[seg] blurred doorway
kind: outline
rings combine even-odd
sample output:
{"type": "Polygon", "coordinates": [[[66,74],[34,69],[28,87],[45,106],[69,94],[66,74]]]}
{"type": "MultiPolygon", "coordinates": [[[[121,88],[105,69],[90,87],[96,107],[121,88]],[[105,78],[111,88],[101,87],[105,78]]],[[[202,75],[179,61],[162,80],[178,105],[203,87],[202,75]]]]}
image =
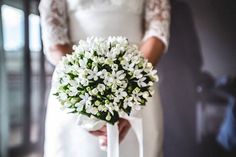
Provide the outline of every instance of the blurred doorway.
{"type": "Polygon", "coordinates": [[[46,62],[43,54],[40,27],[40,20],[38,12],[38,0],[0,0],[0,7],[1,11],[0,18],[1,31],[0,36],[0,49],[1,53],[0,72],[0,88],[1,93],[0,97],[1,113],[0,121],[1,129],[1,146],[1,157],[12,157],[25,156],[32,152],[36,152],[41,155],[43,150],[44,130],[44,119],[46,107],[45,106],[45,98],[50,85],[51,72],[53,68],[50,64],[46,62]]]}

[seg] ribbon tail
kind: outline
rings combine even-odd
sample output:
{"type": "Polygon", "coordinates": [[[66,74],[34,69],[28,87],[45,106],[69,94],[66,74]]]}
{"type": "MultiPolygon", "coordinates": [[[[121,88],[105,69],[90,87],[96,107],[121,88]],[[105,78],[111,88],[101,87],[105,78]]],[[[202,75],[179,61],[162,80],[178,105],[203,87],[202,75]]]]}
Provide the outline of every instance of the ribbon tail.
{"type": "Polygon", "coordinates": [[[107,123],[107,141],[108,139],[107,148],[107,157],[119,157],[119,132],[117,122],[114,126],[112,125],[107,123]]]}
{"type": "Polygon", "coordinates": [[[140,118],[128,118],[130,122],[131,126],[133,130],[136,135],[139,145],[139,157],[143,157],[144,155],[143,140],[143,128],[142,119],[140,118]]]}

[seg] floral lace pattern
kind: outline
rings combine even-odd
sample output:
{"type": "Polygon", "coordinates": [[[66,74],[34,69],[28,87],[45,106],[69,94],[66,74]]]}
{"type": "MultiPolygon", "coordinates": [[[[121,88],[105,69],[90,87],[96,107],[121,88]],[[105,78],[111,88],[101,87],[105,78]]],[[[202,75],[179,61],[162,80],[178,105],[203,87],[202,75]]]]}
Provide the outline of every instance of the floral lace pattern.
{"type": "Polygon", "coordinates": [[[145,5],[145,29],[144,39],[142,40],[145,40],[152,36],[159,38],[165,45],[167,49],[168,46],[169,35],[170,17],[170,5],[168,0],[146,0],[145,5]]]}
{"type": "MultiPolygon", "coordinates": [[[[41,15],[41,23],[42,27],[43,39],[44,46],[46,51],[52,45],[59,44],[63,44],[70,43],[69,31],[68,22],[68,2],[75,4],[74,2],[79,1],[79,0],[41,0],[39,8],[41,15]]],[[[145,0],[144,13],[145,25],[144,36],[143,41],[153,36],[159,38],[165,45],[167,49],[168,46],[169,33],[170,17],[170,5],[168,0],[145,0]]],[[[142,5],[141,0],[127,0],[127,3],[123,3],[124,0],[99,0],[107,4],[108,1],[114,5],[123,4],[119,7],[128,7],[122,5],[130,4],[134,2],[138,5],[142,5]],[[140,3],[137,2],[140,1],[140,3]]],[[[91,1],[91,5],[94,0],[86,0],[86,4],[88,3],[87,1],[91,1]]],[[[82,4],[84,3],[79,3],[82,4]]]]}
{"type": "Polygon", "coordinates": [[[66,1],[64,0],[41,0],[41,2],[39,8],[40,11],[43,40],[44,46],[46,49],[47,52],[48,47],[57,44],[63,44],[70,43],[68,26],[68,22],[65,22],[68,20],[67,13],[66,1]]]}

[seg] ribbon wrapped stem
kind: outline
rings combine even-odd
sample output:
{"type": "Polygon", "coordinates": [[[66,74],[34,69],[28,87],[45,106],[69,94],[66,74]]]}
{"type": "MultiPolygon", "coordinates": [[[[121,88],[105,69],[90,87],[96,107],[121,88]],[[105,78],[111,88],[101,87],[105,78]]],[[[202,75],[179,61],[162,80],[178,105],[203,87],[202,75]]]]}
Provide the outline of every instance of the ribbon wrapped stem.
{"type": "MultiPolygon", "coordinates": [[[[108,142],[107,149],[107,157],[119,157],[119,133],[118,124],[112,125],[107,123],[107,138],[108,142]]],[[[143,157],[144,152],[143,149],[143,132],[142,119],[138,118],[130,118],[129,116],[128,120],[130,121],[132,129],[134,130],[134,132],[136,135],[139,145],[139,157],[143,157]]]]}

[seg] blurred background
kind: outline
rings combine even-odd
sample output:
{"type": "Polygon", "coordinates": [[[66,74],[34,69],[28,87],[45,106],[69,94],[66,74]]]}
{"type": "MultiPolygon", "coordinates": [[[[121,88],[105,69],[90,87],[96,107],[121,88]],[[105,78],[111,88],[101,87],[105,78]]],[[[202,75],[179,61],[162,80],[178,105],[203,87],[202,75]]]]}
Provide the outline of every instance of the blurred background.
{"type": "MultiPolygon", "coordinates": [[[[160,79],[160,91],[164,112],[164,127],[165,131],[164,146],[164,157],[236,157],[236,109],[235,105],[236,93],[236,6],[235,0],[172,0],[172,18],[170,46],[168,52],[163,58],[158,68],[160,79]]],[[[0,0],[0,112],[0,157],[42,157],[43,151],[44,129],[44,123],[47,97],[50,87],[50,79],[54,68],[44,57],[41,40],[40,21],[38,10],[38,6],[39,0],[0,0]]]]}

